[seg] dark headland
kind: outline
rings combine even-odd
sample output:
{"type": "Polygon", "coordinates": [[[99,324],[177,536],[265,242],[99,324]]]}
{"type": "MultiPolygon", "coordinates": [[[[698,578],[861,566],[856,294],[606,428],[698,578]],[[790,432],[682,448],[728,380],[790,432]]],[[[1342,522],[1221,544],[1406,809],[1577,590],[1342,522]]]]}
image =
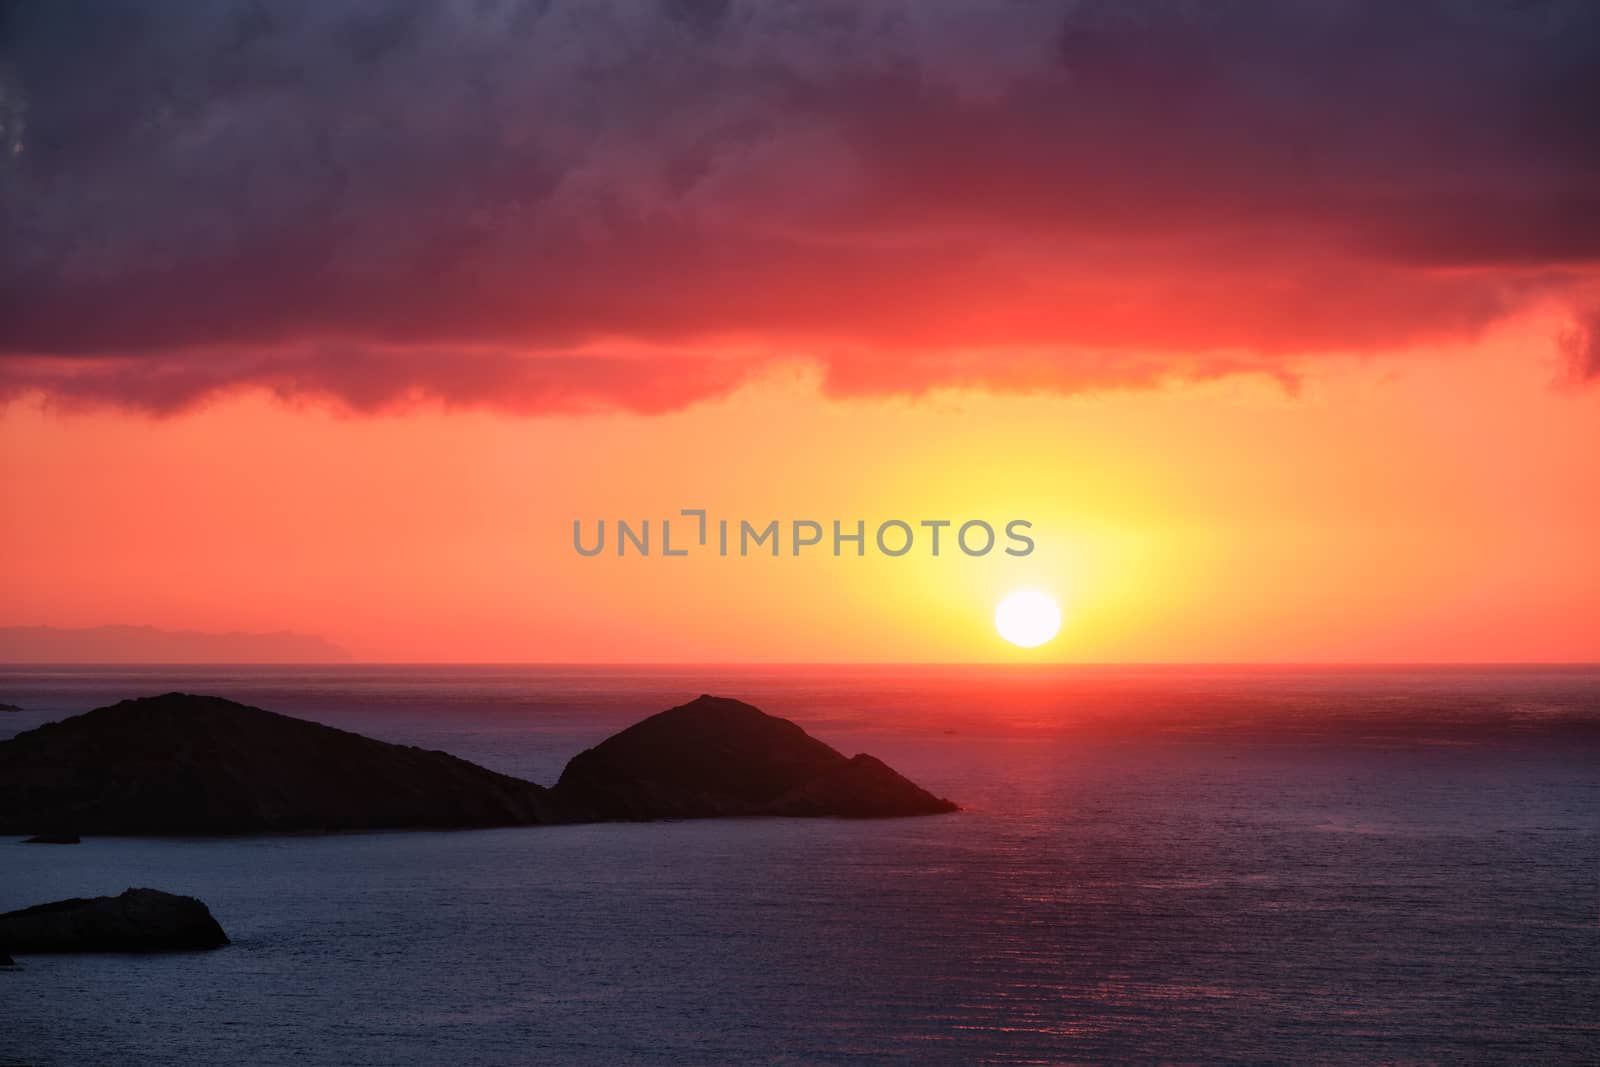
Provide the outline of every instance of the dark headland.
{"type": "Polygon", "coordinates": [[[174,693],[123,702],[39,727],[0,743],[0,834],[194,835],[484,827],[746,815],[828,816],[866,818],[936,814],[958,810],[869,756],[846,757],[790,722],[735,700],[706,696],[651,717],[573,758],[552,790],[443,753],[390,743],[214,697],[174,693]]]}

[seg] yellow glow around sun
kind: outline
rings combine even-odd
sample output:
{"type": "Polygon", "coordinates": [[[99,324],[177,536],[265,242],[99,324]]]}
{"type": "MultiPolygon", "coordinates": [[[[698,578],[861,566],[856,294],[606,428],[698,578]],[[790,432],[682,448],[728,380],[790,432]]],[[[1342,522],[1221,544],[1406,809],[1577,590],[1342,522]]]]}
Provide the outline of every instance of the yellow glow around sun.
{"type": "Polygon", "coordinates": [[[1012,592],[1001,601],[995,610],[995,627],[1004,639],[1019,647],[1032,648],[1046,643],[1056,635],[1061,625],[1061,613],[1056,601],[1046,593],[1032,588],[1012,592]]]}

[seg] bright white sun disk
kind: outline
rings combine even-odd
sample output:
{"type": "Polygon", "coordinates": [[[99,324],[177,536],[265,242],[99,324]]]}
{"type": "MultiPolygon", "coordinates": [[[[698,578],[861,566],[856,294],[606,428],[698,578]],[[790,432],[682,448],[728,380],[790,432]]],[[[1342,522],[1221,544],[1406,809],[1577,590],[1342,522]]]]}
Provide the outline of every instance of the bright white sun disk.
{"type": "Polygon", "coordinates": [[[1001,601],[995,610],[995,626],[1002,637],[1013,644],[1025,648],[1038,647],[1051,639],[1059,632],[1061,617],[1059,606],[1051,596],[1034,588],[1012,592],[1001,601]]]}

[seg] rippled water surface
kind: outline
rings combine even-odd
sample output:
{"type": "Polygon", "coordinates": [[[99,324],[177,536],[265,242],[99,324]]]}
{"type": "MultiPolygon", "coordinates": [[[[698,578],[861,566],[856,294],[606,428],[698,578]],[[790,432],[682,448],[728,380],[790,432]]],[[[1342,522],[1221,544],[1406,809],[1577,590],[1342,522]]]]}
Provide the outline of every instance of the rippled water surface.
{"type": "Polygon", "coordinates": [[[0,846],[0,910],[142,884],[204,898],[235,942],[219,952],[165,956],[30,957],[0,975],[0,1063],[795,1062],[1096,1062],[1115,1059],[1253,1062],[1596,1062],[1600,1052],[1600,672],[1588,668],[1367,670],[874,668],[678,669],[446,668],[0,669],[0,698],[29,710],[0,716],[0,736],[125,697],[178,689],[219,694],[391,740],[437,748],[549,784],[569,756],[639,717],[707,691],[749,699],[848,752],[868,751],[969,810],[954,816],[876,822],[745,820],[459,832],[193,840],[91,839],[78,847],[0,846]]]}

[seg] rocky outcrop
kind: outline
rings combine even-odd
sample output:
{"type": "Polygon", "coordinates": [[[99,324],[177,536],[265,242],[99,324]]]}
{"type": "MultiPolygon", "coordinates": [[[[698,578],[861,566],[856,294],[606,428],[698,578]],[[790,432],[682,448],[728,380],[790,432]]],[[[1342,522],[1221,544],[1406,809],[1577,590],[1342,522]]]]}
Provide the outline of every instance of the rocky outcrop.
{"type": "Polygon", "coordinates": [[[950,812],[957,806],[923,790],[869,755],[848,758],[794,724],[739,701],[707,696],[650,717],[573,758],[552,790],[437,752],[396,745],[217,698],[174,693],[120,703],[17,735],[0,745],[0,833],[34,833],[41,840],[100,834],[198,835],[272,832],[485,827],[573,822],[773,815],[875,818],[950,812]]]}
{"type": "Polygon", "coordinates": [[[392,744],[214,697],[174,694],[126,701],[28,731],[0,744],[0,832],[47,834],[220,834],[279,831],[483,827],[557,821],[545,789],[440,752],[392,744]]]}
{"type": "Polygon", "coordinates": [[[138,952],[201,950],[229,944],[226,934],[202,901],[151,889],[130,888],[117,897],[75,898],[0,914],[0,941],[10,953],[138,952]]]}
{"type": "Polygon", "coordinates": [[[0,712],[15,712],[23,710],[20,706],[7,703],[0,703],[0,712]]]}
{"type": "Polygon", "coordinates": [[[878,817],[948,813],[957,805],[926,792],[869,755],[851,759],[805,733],[798,725],[736,700],[703,695],[694,701],[652,716],[571,759],[553,791],[557,804],[576,817],[604,820],[637,820],[755,815],[878,817]]]}

